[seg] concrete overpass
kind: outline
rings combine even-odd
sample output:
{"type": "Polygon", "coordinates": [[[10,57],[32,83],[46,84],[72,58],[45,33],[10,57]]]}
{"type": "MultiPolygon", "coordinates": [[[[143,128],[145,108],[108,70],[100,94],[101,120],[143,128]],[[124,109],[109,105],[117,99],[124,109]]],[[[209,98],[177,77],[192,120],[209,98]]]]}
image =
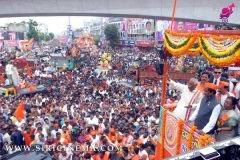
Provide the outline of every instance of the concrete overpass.
{"type": "MultiPolygon", "coordinates": [[[[137,17],[159,19],[171,19],[172,11],[174,0],[0,0],[0,17],[14,17],[37,16],[94,16],[111,17],[115,16],[120,17],[137,17]]],[[[219,18],[222,8],[228,6],[235,1],[235,9],[233,13],[229,19],[229,23],[234,24],[240,24],[240,0],[178,0],[177,8],[176,13],[176,20],[195,21],[214,22],[218,23],[222,21],[219,18]]]]}

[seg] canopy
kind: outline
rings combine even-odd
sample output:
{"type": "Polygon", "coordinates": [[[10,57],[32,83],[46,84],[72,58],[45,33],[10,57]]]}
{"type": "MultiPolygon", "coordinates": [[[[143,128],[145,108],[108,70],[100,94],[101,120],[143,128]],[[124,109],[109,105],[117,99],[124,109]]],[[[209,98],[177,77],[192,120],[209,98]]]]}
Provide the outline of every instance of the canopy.
{"type": "Polygon", "coordinates": [[[184,54],[193,55],[193,56],[202,53],[208,60],[212,65],[223,66],[227,66],[236,63],[240,62],[240,31],[204,31],[206,32],[200,31],[191,31],[181,32],[166,30],[164,37],[164,43],[167,49],[172,55],[176,56],[180,56],[184,54]]]}

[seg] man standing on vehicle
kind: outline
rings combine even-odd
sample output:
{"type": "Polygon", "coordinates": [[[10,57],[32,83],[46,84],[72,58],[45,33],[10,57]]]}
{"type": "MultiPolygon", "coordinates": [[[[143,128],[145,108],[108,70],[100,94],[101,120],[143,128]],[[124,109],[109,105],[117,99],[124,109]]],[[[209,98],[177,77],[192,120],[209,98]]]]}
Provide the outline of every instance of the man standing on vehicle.
{"type": "Polygon", "coordinates": [[[220,103],[216,97],[216,92],[218,88],[219,87],[212,83],[205,83],[204,95],[205,95],[196,109],[193,113],[189,120],[189,122],[191,122],[195,121],[195,125],[196,125],[198,129],[200,134],[210,134],[213,138],[214,136],[214,131],[217,121],[219,115],[221,110],[221,106],[220,103]]]}

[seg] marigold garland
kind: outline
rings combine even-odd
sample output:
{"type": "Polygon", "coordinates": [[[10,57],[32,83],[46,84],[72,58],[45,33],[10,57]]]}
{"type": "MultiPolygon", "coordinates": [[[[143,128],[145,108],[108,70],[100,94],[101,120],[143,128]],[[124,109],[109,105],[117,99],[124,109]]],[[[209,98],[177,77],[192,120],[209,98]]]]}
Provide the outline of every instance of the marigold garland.
{"type": "Polygon", "coordinates": [[[183,120],[179,120],[178,123],[178,128],[177,135],[178,133],[177,138],[176,153],[177,156],[179,154],[180,146],[181,139],[183,126],[184,125],[184,121],[183,120]]]}
{"type": "Polygon", "coordinates": [[[194,133],[197,129],[197,127],[196,126],[192,126],[190,132],[188,140],[188,146],[187,144],[188,151],[190,151],[192,147],[192,144],[194,133]]]}
{"type": "Polygon", "coordinates": [[[160,159],[163,159],[164,155],[164,147],[165,133],[166,119],[166,111],[164,108],[162,120],[162,125],[161,130],[162,128],[161,135],[161,139],[160,142],[161,140],[160,153],[160,159]]]}
{"type": "Polygon", "coordinates": [[[185,53],[188,49],[192,47],[196,40],[196,38],[194,37],[186,39],[184,42],[179,45],[172,42],[171,42],[169,37],[166,32],[164,38],[164,43],[170,53],[175,56],[179,56],[185,53]]]}
{"type": "Polygon", "coordinates": [[[164,42],[167,49],[171,54],[175,56],[179,56],[184,54],[195,55],[201,52],[209,61],[212,65],[224,66],[228,66],[228,65],[240,62],[240,36],[236,35],[218,35],[218,36],[206,34],[198,33],[180,33],[169,30],[165,30],[164,42]],[[175,42],[170,38],[173,36],[185,37],[183,41],[181,42],[175,42]],[[211,44],[213,40],[213,46],[215,41],[217,46],[221,47],[222,51],[216,50],[211,47],[209,41],[210,43],[209,38],[211,38],[211,44]],[[223,45],[222,42],[227,39],[231,40],[230,41],[234,40],[235,42],[230,43],[229,46],[223,45]]]}
{"type": "Polygon", "coordinates": [[[199,147],[201,148],[210,144],[211,143],[216,142],[216,140],[215,139],[210,137],[211,136],[207,134],[205,135],[201,135],[198,140],[199,142],[199,147]]]}
{"type": "Polygon", "coordinates": [[[198,142],[199,140],[199,146],[200,148],[204,147],[205,143],[204,142],[204,136],[200,136],[198,142]]]}

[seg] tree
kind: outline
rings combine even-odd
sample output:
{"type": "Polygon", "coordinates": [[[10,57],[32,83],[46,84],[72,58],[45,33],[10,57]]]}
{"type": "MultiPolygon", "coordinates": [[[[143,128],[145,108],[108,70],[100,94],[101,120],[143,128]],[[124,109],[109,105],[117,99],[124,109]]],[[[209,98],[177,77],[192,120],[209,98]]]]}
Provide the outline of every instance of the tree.
{"type": "Polygon", "coordinates": [[[50,40],[54,39],[54,34],[50,32],[49,34],[50,40]]]}
{"type": "Polygon", "coordinates": [[[51,39],[51,38],[49,34],[45,34],[45,33],[40,32],[38,33],[39,39],[39,40],[43,41],[41,40],[48,41],[51,39]]]}
{"type": "Polygon", "coordinates": [[[100,41],[100,37],[99,36],[95,36],[94,38],[93,36],[93,39],[96,45],[98,45],[98,44],[100,41]]]}
{"type": "Polygon", "coordinates": [[[118,29],[115,25],[111,24],[109,24],[105,27],[104,32],[105,36],[108,41],[109,41],[111,46],[113,47],[115,44],[115,43],[119,41],[118,30],[118,29]]]}
{"type": "Polygon", "coordinates": [[[38,23],[37,22],[32,20],[31,18],[28,23],[28,31],[27,35],[28,39],[35,38],[33,39],[38,40],[38,30],[37,32],[36,28],[38,25],[38,23]]]}

